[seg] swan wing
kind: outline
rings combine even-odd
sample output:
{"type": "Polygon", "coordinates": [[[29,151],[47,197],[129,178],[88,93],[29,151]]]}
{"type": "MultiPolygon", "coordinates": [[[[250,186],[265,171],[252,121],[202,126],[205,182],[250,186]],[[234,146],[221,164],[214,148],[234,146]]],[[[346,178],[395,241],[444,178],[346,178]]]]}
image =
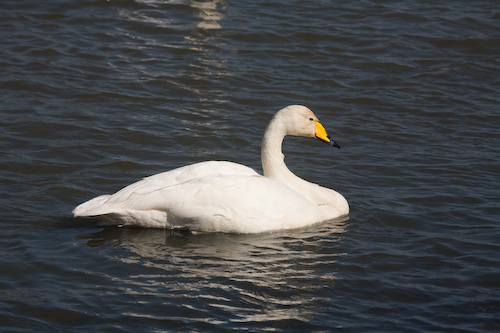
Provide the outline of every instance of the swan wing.
{"type": "Polygon", "coordinates": [[[185,166],[169,171],[147,177],[124,188],[112,195],[102,195],[81,204],[73,210],[74,216],[95,216],[107,214],[119,207],[126,207],[131,202],[139,202],[145,200],[145,198],[160,198],[156,193],[170,187],[208,177],[244,175],[258,175],[253,169],[236,163],[221,161],[207,161],[185,166]]]}

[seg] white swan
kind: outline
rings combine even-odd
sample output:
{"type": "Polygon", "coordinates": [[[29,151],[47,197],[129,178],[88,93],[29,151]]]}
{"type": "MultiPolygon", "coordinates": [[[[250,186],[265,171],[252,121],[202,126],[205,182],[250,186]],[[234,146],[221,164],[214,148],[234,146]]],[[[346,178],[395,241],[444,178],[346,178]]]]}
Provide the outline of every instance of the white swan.
{"type": "Polygon", "coordinates": [[[296,176],[286,167],[281,149],[283,139],[287,135],[314,137],[340,149],[340,146],[331,140],[313,112],[304,106],[292,105],[278,111],[269,123],[262,141],[261,156],[264,176],[257,174],[253,169],[236,163],[220,161],[209,161],[186,166],[148,177],[126,187],[112,195],[103,195],[87,201],[74,209],[74,216],[97,216],[103,218],[106,224],[128,225],[144,227],[179,228],[204,232],[257,233],[266,231],[297,228],[347,215],[350,209],[345,198],[337,192],[306,181],[296,176]]]}

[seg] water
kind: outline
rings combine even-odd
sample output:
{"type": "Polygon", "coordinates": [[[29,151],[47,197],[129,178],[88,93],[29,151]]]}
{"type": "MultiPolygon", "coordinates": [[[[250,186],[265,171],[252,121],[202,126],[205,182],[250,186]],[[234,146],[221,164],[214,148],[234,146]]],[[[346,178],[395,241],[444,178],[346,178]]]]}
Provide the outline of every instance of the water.
{"type": "Polygon", "coordinates": [[[500,230],[499,226],[500,86],[500,10],[496,1],[306,1],[54,1],[25,1],[3,1],[0,5],[0,113],[1,227],[0,324],[5,331],[331,331],[429,331],[476,332],[500,330],[500,230]],[[271,115],[283,106],[298,103],[310,106],[342,149],[337,150],[307,138],[287,138],[284,148],[289,168],[300,176],[341,192],[351,204],[350,219],[339,223],[332,221],[305,229],[258,235],[186,234],[163,230],[99,227],[96,220],[73,220],[70,211],[79,203],[100,194],[113,192],[142,177],[201,160],[232,160],[260,170],[260,138],[271,115]]]}

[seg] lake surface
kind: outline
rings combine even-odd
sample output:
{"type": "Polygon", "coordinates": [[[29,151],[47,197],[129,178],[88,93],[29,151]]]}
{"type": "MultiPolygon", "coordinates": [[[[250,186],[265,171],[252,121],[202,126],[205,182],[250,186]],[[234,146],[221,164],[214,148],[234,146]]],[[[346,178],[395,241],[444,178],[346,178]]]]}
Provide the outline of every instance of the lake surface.
{"type": "Polygon", "coordinates": [[[156,332],[161,331],[316,331],[484,332],[500,331],[500,8],[497,1],[244,1],[118,0],[51,1],[15,0],[0,3],[0,252],[0,325],[5,332],[106,331],[156,332]],[[100,194],[111,193],[143,177],[202,160],[231,160],[260,170],[260,142],[266,124],[275,112],[291,103],[310,106],[342,149],[338,150],[308,138],[286,138],[284,145],[287,164],[298,176],[342,192],[352,206],[346,221],[329,221],[304,229],[253,235],[180,233],[172,231],[98,226],[96,219],[72,219],[71,210],[78,204],[100,194]]]}

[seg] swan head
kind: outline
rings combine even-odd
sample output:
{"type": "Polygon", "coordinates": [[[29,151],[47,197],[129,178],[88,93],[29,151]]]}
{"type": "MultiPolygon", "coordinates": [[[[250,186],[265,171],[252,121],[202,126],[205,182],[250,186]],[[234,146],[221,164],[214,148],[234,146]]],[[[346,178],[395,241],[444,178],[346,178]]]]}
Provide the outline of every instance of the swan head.
{"type": "Polygon", "coordinates": [[[281,118],[285,126],[286,135],[312,137],[320,140],[334,147],[340,148],[340,145],[330,138],[325,129],[312,111],[306,107],[301,105],[290,105],[277,112],[276,117],[281,118]]]}

